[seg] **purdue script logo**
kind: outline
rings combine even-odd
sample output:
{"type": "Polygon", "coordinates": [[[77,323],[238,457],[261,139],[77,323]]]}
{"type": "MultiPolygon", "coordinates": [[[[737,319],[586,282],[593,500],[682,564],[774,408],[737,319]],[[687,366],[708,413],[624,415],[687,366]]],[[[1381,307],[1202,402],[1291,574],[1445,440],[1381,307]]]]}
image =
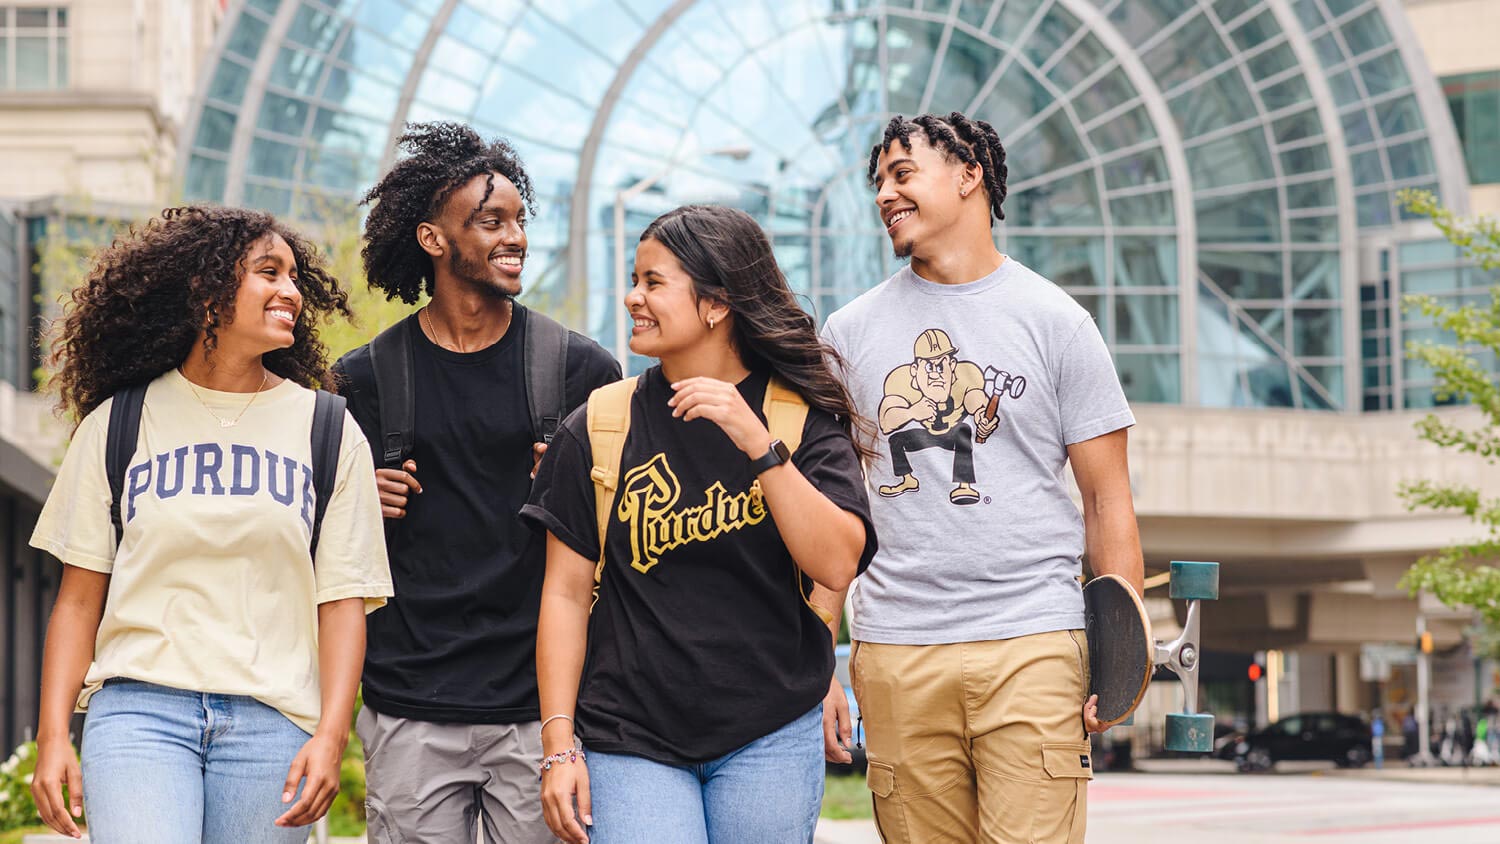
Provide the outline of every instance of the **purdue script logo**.
{"type": "Polygon", "coordinates": [[[727,532],[761,523],[769,515],[758,481],[745,493],[729,494],[720,481],[707,488],[703,505],[674,510],[681,493],[681,487],[664,454],[659,453],[646,463],[631,470],[623,477],[616,513],[619,520],[629,526],[633,567],[644,574],[656,565],[665,552],[695,542],[707,541],[727,532]]]}

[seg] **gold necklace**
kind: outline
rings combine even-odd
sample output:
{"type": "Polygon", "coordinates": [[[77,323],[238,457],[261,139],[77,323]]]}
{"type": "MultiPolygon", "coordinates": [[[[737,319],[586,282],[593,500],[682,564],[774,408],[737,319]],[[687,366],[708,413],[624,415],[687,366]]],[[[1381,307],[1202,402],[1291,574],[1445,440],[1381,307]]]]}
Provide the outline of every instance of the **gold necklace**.
{"type": "MultiPolygon", "coordinates": [[[[428,306],[424,306],[418,313],[419,321],[426,326],[427,333],[431,335],[433,343],[446,350],[461,354],[468,354],[456,340],[453,345],[445,344],[437,333],[428,311],[428,306]]],[[[487,348],[499,339],[484,344],[481,348],[487,348]]]]}
{"type": "Polygon", "coordinates": [[[428,313],[428,309],[425,305],[419,313],[419,319],[424,321],[428,331],[431,335],[434,343],[440,347],[446,349],[450,348],[443,343],[437,334],[434,326],[428,313]]]}
{"type": "Polygon", "coordinates": [[[268,379],[269,371],[263,369],[263,378],[259,387],[252,394],[248,402],[233,419],[226,419],[220,416],[204,401],[191,380],[186,377],[179,366],[178,371],[187,383],[197,400],[204,409],[219,422],[220,427],[225,429],[234,427],[248,410],[263,389],[268,379]]]}

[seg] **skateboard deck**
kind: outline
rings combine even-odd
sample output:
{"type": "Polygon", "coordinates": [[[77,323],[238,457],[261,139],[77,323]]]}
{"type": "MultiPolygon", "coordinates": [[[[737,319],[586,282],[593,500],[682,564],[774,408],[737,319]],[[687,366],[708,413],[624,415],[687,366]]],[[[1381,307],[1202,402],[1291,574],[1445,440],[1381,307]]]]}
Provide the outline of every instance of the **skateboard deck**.
{"type": "Polygon", "coordinates": [[[1107,727],[1126,720],[1141,702],[1153,672],[1153,642],[1148,618],[1140,599],[1128,582],[1117,575],[1107,574],[1093,578],[1083,588],[1086,611],[1086,634],[1089,648],[1090,694],[1098,695],[1098,720],[1107,727]]]}

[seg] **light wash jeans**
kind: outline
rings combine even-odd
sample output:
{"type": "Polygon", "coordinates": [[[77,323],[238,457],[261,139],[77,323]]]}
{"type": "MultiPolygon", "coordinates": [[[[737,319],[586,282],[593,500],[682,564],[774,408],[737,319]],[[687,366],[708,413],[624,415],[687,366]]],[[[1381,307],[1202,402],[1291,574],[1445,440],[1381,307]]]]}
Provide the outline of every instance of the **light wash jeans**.
{"type": "Polygon", "coordinates": [[[91,841],[101,844],[305,844],[308,828],[281,828],[272,823],[292,805],[282,803],[281,796],[291,762],[310,736],[273,708],[250,697],[192,692],[130,680],[111,680],[90,699],[83,732],[82,765],[85,810],[91,841]]]}
{"type": "Polygon", "coordinates": [[[821,704],[789,724],[713,761],[687,766],[672,766],[633,756],[602,753],[586,748],[594,824],[590,831],[593,844],[811,844],[821,806],[824,778],[821,704]]]}

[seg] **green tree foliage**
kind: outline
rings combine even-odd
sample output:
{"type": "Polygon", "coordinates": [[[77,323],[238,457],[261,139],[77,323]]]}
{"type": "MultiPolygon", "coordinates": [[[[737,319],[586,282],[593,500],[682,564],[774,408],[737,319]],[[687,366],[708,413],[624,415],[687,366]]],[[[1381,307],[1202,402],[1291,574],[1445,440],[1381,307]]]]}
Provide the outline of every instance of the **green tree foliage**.
{"type": "MultiPolygon", "coordinates": [[[[1406,356],[1430,366],[1437,376],[1436,396],[1442,401],[1455,400],[1469,404],[1481,413],[1482,423],[1471,429],[1431,413],[1416,425],[1420,438],[1445,448],[1471,454],[1493,466],[1500,457],[1500,387],[1492,370],[1481,363],[1478,355],[1485,352],[1500,358],[1500,287],[1494,287],[1488,304],[1449,305],[1429,296],[1406,296],[1402,304],[1408,312],[1423,315],[1454,336],[1454,344],[1407,343],[1406,356]]],[[[1426,590],[1447,605],[1472,607],[1481,617],[1485,631],[1481,636],[1485,650],[1500,651],[1500,571],[1493,563],[1500,558],[1500,498],[1486,498],[1478,487],[1423,481],[1403,484],[1400,493],[1410,509],[1424,508],[1465,514],[1483,530],[1482,538],[1452,545],[1420,559],[1407,573],[1401,583],[1414,594],[1426,590]]],[[[1425,191],[1402,191],[1398,196],[1409,210],[1429,217],[1450,242],[1485,270],[1500,270],[1500,227],[1493,218],[1462,219],[1440,205],[1433,195],[1425,191]]]]}
{"type": "MultiPolygon", "coordinates": [[[[360,257],[362,222],[357,206],[329,201],[320,206],[317,222],[291,221],[291,225],[308,235],[318,246],[326,262],[349,293],[354,319],[332,318],[322,328],[321,336],[329,351],[330,361],[366,342],[378,332],[411,312],[412,308],[398,301],[387,301],[382,293],[368,289],[360,257]]],[[[37,260],[34,271],[39,281],[37,299],[44,324],[59,317],[68,294],[86,278],[94,254],[136,224],[145,223],[145,217],[132,218],[114,213],[103,213],[80,201],[71,204],[70,211],[49,217],[37,246],[37,260]]],[[[45,331],[41,340],[44,365],[35,375],[39,385],[45,385],[48,375],[45,366],[48,341],[45,331]]]]}

